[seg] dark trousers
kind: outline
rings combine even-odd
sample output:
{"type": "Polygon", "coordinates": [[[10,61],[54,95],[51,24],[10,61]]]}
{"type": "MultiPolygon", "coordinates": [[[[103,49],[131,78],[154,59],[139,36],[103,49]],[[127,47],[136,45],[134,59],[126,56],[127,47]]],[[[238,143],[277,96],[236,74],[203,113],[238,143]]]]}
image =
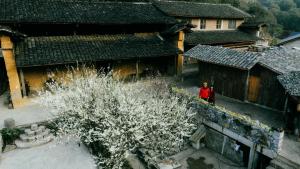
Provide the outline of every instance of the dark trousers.
{"type": "Polygon", "coordinates": [[[207,98],[200,98],[208,102],[209,99],[207,98]]]}

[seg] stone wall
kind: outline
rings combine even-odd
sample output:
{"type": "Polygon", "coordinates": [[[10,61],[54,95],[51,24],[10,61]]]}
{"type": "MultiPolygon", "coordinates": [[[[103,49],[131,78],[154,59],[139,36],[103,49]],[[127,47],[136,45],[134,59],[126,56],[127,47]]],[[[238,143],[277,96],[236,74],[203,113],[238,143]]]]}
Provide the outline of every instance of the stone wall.
{"type": "Polygon", "coordinates": [[[178,96],[183,97],[190,99],[191,103],[189,106],[193,111],[197,112],[197,118],[199,125],[202,124],[208,125],[208,126],[233,137],[236,138],[244,144],[250,147],[254,145],[256,150],[270,157],[274,156],[276,154],[280,151],[283,139],[284,133],[278,130],[250,118],[250,117],[237,113],[229,111],[221,107],[217,106],[213,106],[202,100],[197,98],[196,96],[192,96],[184,90],[176,88],[173,88],[173,90],[178,96]]]}
{"type": "Polygon", "coordinates": [[[206,132],[205,143],[206,147],[215,151],[234,162],[242,166],[243,165],[243,151],[239,150],[241,149],[236,150],[234,149],[236,145],[237,145],[235,140],[231,139],[216,131],[211,129],[207,129],[206,132]],[[224,148],[223,146],[224,143],[224,148]]]}

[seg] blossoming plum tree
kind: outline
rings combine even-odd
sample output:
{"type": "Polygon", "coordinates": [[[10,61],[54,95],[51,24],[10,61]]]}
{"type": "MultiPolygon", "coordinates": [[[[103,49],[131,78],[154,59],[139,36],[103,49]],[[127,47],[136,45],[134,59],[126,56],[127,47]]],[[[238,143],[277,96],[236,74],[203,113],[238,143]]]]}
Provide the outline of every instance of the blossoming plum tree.
{"type": "Polygon", "coordinates": [[[97,73],[90,71],[85,71],[79,76],[74,75],[74,72],[66,76],[68,80],[60,83],[52,82],[46,85],[48,90],[41,92],[39,102],[43,105],[48,107],[59,115],[56,121],[58,129],[58,135],[70,135],[81,139],[85,144],[90,145],[100,144],[102,151],[96,152],[97,164],[102,167],[115,169],[123,167],[125,161],[124,154],[127,150],[134,152],[138,151],[142,153],[145,160],[148,164],[173,154],[181,150],[185,144],[186,139],[195,128],[194,120],[194,115],[187,106],[188,100],[180,98],[171,92],[167,82],[163,80],[156,79],[126,83],[116,80],[109,74],[97,73]]]}

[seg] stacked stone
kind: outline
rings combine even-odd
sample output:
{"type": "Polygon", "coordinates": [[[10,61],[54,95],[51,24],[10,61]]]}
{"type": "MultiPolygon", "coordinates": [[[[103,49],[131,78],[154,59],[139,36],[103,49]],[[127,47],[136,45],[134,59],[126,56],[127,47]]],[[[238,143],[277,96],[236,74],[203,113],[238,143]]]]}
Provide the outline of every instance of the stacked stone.
{"type": "Polygon", "coordinates": [[[45,144],[53,140],[53,136],[50,132],[50,129],[48,129],[44,126],[39,126],[36,124],[32,124],[30,128],[25,129],[25,133],[20,135],[20,139],[16,140],[15,143],[16,144],[18,148],[28,148],[45,144]]]}
{"type": "Polygon", "coordinates": [[[272,134],[271,141],[271,145],[272,149],[276,151],[276,152],[280,152],[281,150],[284,137],[284,132],[274,131],[272,134]]]}

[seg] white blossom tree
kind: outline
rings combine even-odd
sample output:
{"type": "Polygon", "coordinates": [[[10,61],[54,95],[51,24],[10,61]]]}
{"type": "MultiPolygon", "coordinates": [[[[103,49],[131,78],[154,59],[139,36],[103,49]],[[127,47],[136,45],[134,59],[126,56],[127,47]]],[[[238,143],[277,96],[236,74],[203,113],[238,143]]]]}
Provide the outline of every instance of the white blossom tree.
{"type": "Polygon", "coordinates": [[[95,143],[100,144],[102,151],[97,152],[97,165],[113,169],[122,168],[124,164],[124,154],[126,150],[142,152],[146,162],[150,163],[180,151],[185,144],[186,139],[196,127],[193,122],[194,114],[187,107],[188,101],[178,97],[170,91],[168,84],[163,80],[152,79],[144,81],[125,83],[114,79],[110,74],[106,75],[102,73],[98,74],[91,71],[85,71],[78,77],[71,72],[66,76],[68,79],[66,83],[47,83],[48,89],[40,93],[40,103],[59,114],[56,123],[59,129],[57,135],[71,135],[81,139],[86,145],[91,145],[95,143]]]}

